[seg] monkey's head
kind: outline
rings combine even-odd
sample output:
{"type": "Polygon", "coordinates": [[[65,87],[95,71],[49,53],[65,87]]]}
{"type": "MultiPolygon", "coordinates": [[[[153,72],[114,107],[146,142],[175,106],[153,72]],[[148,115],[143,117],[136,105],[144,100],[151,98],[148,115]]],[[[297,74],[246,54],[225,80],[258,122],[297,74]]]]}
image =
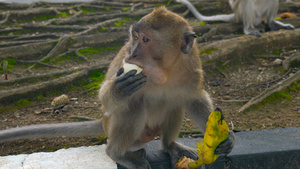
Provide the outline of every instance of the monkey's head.
{"type": "Polygon", "coordinates": [[[179,64],[182,64],[182,60],[187,59],[194,49],[194,39],[196,36],[191,27],[185,19],[176,14],[169,11],[164,7],[159,7],[161,8],[154,9],[153,12],[145,16],[137,23],[130,28],[130,35],[128,49],[129,55],[125,59],[126,62],[137,65],[143,68],[143,73],[147,78],[147,83],[158,85],[166,84],[172,76],[174,70],[180,68],[179,64]]]}

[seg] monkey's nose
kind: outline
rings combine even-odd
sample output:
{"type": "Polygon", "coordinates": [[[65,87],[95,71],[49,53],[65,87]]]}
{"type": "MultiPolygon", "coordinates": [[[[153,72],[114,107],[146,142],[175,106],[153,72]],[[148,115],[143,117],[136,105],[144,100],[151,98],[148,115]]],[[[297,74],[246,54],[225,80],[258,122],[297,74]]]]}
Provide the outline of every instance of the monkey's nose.
{"type": "Polygon", "coordinates": [[[137,58],[137,55],[132,55],[128,56],[126,59],[125,57],[125,62],[130,63],[130,60],[134,59],[132,58],[137,58]]]}
{"type": "Polygon", "coordinates": [[[129,58],[136,58],[137,57],[136,53],[135,55],[130,55],[129,58]]]}

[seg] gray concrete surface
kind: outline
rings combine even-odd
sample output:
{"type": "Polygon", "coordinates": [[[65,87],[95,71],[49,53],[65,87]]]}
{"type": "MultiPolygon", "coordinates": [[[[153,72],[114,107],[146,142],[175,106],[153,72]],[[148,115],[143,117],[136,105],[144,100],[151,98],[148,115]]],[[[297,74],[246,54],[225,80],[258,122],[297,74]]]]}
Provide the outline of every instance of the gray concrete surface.
{"type": "MultiPolygon", "coordinates": [[[[210,165],[206,165],[205,168],[210,169],[223,169],[227,168],[232,169],[300,169],[300,127],[294,127],[292,128],[281,128],[264,130],[254,131],[247,131],[239,132],[235,133],[236,137],[236,143],[234,148],[232,152],[227,156],[221,155],[214,163],[210,165]]],[[[171,168],[169,161],[169,157],[161,151],[160,142],[158,141],[152,141],[150,145],[149,143],[146,148],[147,153],[146,157],[154,169],[166,169],[171,168]]],[[[198,139],[178,139],[179,142],[190,147],[196,147],[196,143],[200,140],[198,139]]],[[[118,168],[123,168],[119,166],[118,168]]]]}
{"type": "MultiPolygon", "coordinates": [[[[213,164],[204,166],[208,169],[290,169],[300,169],[300,127],[294,127],[292,128],[281,128],[256,131],[245,131],[236,133],[236,144],[232,152],[227,156],[221,155],[213,164]]],[[[43,153],[24,154],[11,156],[0,157],[0,169],[116,169],[117,165],[105,153],[105,149],[106,145],[99,145],[101,146],[80,147],[78,148],[62,149],[55,152],[47,153],[41,152],[43,153]]],[[[147,152],[146,157],[150,163],[153,169],[166,169],[171,168],[168,155],[164,153],[161,149],[160,141],[151,141],[145,148],[147,152]]],[[[193,139],[181,138],[177,140],[181,143],[194,148],[199,139],[193,139]]],[[[119,166],[118,168],[123,168],[119,166]]]]}
{"type": "Polygon", "coordinates": [[[106,145],[99,145],[95,146],[83,147],[64,149],[61,149],[57,151],[53,152],[44,152],[29,154],[12,155],[10,156],[0,157],[0,169],[116,169],[117,167],[116,163],[107,156],[105,152],[106,145]]]}

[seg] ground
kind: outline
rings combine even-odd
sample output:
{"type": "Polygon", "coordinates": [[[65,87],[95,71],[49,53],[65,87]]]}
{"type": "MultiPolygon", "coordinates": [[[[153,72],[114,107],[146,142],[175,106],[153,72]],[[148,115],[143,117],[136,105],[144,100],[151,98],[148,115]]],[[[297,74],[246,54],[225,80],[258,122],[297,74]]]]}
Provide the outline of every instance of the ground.
{"type": "MultiPolygon", "coordinates": [[[[107,68],[107,65],[116,54],[126,39],[128,26],[133,20],[122,19],[113,22],[114,27],[108,25],[97,27],[98,31],[103,31],[103,35],[109,35],[112,40],[105,42],[94,41],[87,35],[83,37],[80,33],[87,29],[81,24],[75,24],[78,30],[70,36],[67,42],[67,50],[63,50],[52,56],[54,60],[44,62],[41,56],[48,55],[55,46],[62,47],[58,43],[63,43],[62,36],[67,33],[62,32],[62,26],[57,24],[62,18],[52,17],[51,27],[60,26],[60,31],[53,33],[38,31],[34,33],[28,31],[21,20],[22,30],[15,25],[19,25],[12,19],[7,21],[6,25],[1,25],[2,32],[1,51],[9,51],[13,47],[19,47],[23,45],[34,44],[28,39],[37,36],[43,37],[47,35],[48,47],[43,54],[33,52],[31,60],[40,61],[49,65],[40,64],[31,68],[34,64],[22,62],[28,57],[20,52],[14,55],[4,54],[0,51],[2,58],[0,56],[1,68],[0,93],[5,91],[16,92],[12,89],[17,89],[28,86],[32,86],[41,82],[58,79],[67,82],[56,86],[49,86],[42,88],[35,87],[29,93],[22,94],[17,92],[6,97],[0,98],[0,130],[34,124],[70,122],[98,119],[102,118],[99,109],[101,105],[97,98],[99,85],[107,68]],[[56,111],[41,111],[47,108],[54,108],[51,104],[54,98],[66,93],[71,101],[63,108],[56,111]],[[68,81],[65,77],[83,72],[82,76],[76,76],[76,80],[68,81]],[[12,67],[3,71],[5,59],[12,67]],[[105,44],[100,48],[94,46],[100,43],[105,44]],[[5,74],[10,76],[9,80],[5,79],[5,74]],[[104,66],[92,67],[103,63],[104,66]],[[14,38],[14,40],[5,41],[5,36],[7,40],[14,38]],[[5,31],[9,27],[11,31],[5,31]],[[56,35],[49,39],[50,35],[56,35]],[[61,57],[56,56],[63,53],[61,57]],[[121,34],[125,32],[125,37],[121,34]],[[88,39],[85,43],[84,38],[88,39]],[[17,80],[22,78],[26,80],[17,80]]],[[[213,48],[205,49],[205,47],[225,39],[232,39],[232,43],[238,42],[244,36],[250,47],[236,48],[218,59],[214,60],[203,61],[203,67],[205,74],[205,86],[213,101],[215,107],[220,107],[224,111],[225,120],[233,130],[237,132],[243,130],[256,130],[283,127],[300,127],[300,84],[299,80],[255,105],[239,113],[239,109],[251,99],[271,87],[298,73],[300,69],[298,64],[287,69],[283,68],[282,63],[275,63],[276,58],[283,61],[294,55],[300,55],[300,41],[294,40],[300,37],[288,38],[288,34],[299,31],[299,29],[288,31],[283,31],[282,39],[265,42],[257,46],[249,44],[252,37],[243,35],[240,31],[227,34],[218,33],[206,42],[199,41],[198,45],[203,56],[208,55],[212,56],[227,45],[223,46],[218,49],[213,48]]],[[[102,137],[88,138],[65,138],[43,139],[13,141],[6,143],[0,143],[0,156],[43,151],[53,151],[63,148],[101,144],[107,141],[102,137]]],[[[191,119],[187,115],[184,120],[180,137],[198,137],[201,132],[196,128],[191,119]]],[[[87,4],[83,5],[72,4],[78,8],[68,6],[69,14],[72,8],[77,12],[83,11],[78,18],[92,16],[96,18],[101,14],[93,12],[94,9],[87,4]]],[[[199,22],[194,19],[192,15],[188,15],[187,19],[195,28],[197,34],[204,34],[197,28],[208,27],[213,25],[199,26],[199,22]]],[[[265,32],[260,40],[268,36],[275,37],[280,35],[265,32]]],[[[123,5],[134,6],[125,2],[120,5],[125,12],[123,5]]],[[[144,7],[153,7],[151,3],[144,3],[144,7]]],[[[175,6],[175,10],[181,11],[181,7],[175,6]]],[[[87,23],[90,29],[94,24],[87,23]]],[[[93,34],[102,35],[94,30],[93,34]]],[[[61,7],[57,10],[67,10],[61,7]]],[[[65,19],[66,23],[73,24],[65,19]]],[[[32,27],[37,28],[33,23],[32,27]]],[[[57,7],[57,5],[48,4],[57,7]]],[[[222,9],[226,11],[227,7],[222,9]]]]}

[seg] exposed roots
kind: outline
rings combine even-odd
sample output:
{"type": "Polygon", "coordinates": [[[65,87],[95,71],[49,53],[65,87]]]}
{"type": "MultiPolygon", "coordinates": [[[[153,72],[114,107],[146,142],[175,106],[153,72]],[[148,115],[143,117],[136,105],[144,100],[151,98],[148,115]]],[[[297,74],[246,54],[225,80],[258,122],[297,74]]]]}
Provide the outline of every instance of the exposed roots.
{"type": "Polygon", "coordinates": [[[298,71],[298,72],[286,79],[269,88],[257,96],[252,98],[252,99],[239,109],[239,112],[242,112],[246,110],[252,106],[257,104],[264,100],[265,99],[269,96],[275,93],[283,90],[290,86],[291,84],[296,83],[300,81],[300,71],[298,71]]]}
{"type": "Polygon", "coordinates": [[[6,90],[0,91],[0,101],[3,102],[8,102],[12,100],[16,100],[19,98],[27,97],[37,95],[35,94],[43,93],[47,91],[56,90],[60,88],[62,88],[75,82],[76,80],[81,79],[88,76],[89,71],[98,70],[104,68],[108,66],[108,63],[102,63],[104,64],[88,67],[83,68],[76,70],[74,70],[74,73],[55,79],[46,81],[40,83],[34,84],[27,86],[6,90]]]}

